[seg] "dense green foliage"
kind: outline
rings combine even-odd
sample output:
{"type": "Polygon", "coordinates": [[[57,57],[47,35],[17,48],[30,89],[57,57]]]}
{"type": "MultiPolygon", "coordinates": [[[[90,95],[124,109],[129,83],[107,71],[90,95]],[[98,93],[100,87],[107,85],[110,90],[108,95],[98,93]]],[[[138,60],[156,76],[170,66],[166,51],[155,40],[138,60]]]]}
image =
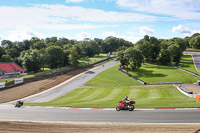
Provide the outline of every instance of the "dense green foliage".
{"type": "Polygon", "coordinates": [[[137,68],[140,68],[142,63],[143,63],[143,56],[140,50],[136,49],[137,48],[130,47],[124,50],[124,48],[125,48],[127,47],[123,47],[119,49],[117,55],[116,54],[116,59],[120,61],[122,66],[124,67],[127,66],[125,67],[131,66],[129,67],[133,70],[137,68]]]}
{"type": "Polygon", "coordinates": [[[154,37],[149,37],[147,34],[143,39],[139,40],[134,46],[134,49],[129,47],[130,48],[125,47],[121,47],[118,49],[118,53],[116,57],[116,59],[120,61],[122,66],[130,67],[133,71],[133,69],[141,67],[142,62],[146,61],[147,62],[154,63],[158,63],[162,65],[169,65],[172,63],[170,62],[175,62],[176,67],[179,63],[184,50],[186,50],[186,41],[185,43],[184,39],[178,38],[174,38],[167,40],[162,39],[158,40],[158,39],[154,37]],[[128,52],[128,51],[132,51],[133,52],[128,52]]]}
{"type": "Polygon", "coordinates": [[[13,61],[19,65],[23,66],[26,70],[30,72],[32,71],[36,72],[42,70],[39,68],[44,68],[46,67],[51,68],[55,68],[62,67],[67,65],[71,65],[75,67],[79,65],[78,59],[83,58],[92,57],[101,53],[106,53],[114,51],[118,48],[122,46],[132,46],[134,45],[130,42],[124,40],[124,39],[113,37],[109,37],[105,39],[100,39],[96,38],[93,40],[87,38],[81,41],[71,40],[70,40],[66,38],[61,38],[53,37],[44,39],[40,39],[36,37],[33,37],[32,39],[19,42],[13,42],[9,40],[5,40],[1,41],[0,52],[0,61],[3,62],[11,62],[13,61]],[[36,52],[37,50],[36,59],[35,61],[32,55],[36,53],[36,52]],[[34,68],[34,70],[32,66],[36,67],[34,68]]]}
{"type": "Polygon", "coordinates": [[[193,48],[196,49],[200,49],[200,35],[196,36],[190,39],[192,40],[189,41],[189,45],[193,48]]]}

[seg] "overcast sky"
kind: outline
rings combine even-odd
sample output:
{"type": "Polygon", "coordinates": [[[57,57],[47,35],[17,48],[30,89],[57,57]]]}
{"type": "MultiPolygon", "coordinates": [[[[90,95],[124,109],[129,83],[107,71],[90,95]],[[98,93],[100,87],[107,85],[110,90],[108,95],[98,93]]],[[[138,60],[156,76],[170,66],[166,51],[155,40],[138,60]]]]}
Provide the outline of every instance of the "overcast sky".
{"type": "Polygon", "coordinates": [[[140,39],[145,35],[154,36],[158,38],[167,38],[191,36],[193,33],[200,32],[200,0],[0,0],[0,40],[7,39],[14,41],[19,41],[33,37],[43,38],[56,36],[57,38],[63,37],[80,40],[86,38],[101,38],[103,39],[108,36],[114,36],[126,39],[134,43],[140,39]]]}

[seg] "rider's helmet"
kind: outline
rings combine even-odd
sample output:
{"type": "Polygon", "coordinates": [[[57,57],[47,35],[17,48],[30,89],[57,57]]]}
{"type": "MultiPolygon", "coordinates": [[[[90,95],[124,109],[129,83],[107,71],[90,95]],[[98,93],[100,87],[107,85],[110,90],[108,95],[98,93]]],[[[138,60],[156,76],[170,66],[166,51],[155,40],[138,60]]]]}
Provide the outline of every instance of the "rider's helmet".
{"type": "Polygon", "coordinates": [[[125,96],[125,99],[129,98],[127,97],[129,96],[125,96]]]}

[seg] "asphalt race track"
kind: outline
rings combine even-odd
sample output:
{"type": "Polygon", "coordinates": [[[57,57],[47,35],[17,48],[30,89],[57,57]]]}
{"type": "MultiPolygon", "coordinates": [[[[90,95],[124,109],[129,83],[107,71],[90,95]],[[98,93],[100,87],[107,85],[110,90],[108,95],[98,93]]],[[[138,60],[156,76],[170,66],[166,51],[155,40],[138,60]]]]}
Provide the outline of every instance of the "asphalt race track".
{"type": "MultiPolygon", "coordinates": [[[[118,112],[113,109],[83,109],[55,107],[27,107],[15,108],[11,103],[0,104],[0,120],[5,121],[3,120],[16,121],[22,121],[55,122],[72,122],[95,123],[200,123],[200,109],[176,109],[170,110],[162,109],[156,110],[158,109],[138,109],[136,104],[136,110],[132,111],[120,111],[118,112]]],[[[119,62],[112,61],[103,66],[100,66],[83,73],[60,85],[51,89],[36,95],[23,99],[26,102],[46,102],[52,100],[65,94],[70,92],[79,87],[92,78],[102,71],[113,66],[119,62]]],[[[117,101],[116,104],[117,106],[117,101]]]]}
{"type": "Polygon", "coordinates": [[[188,109],[166,110],[137,110],[137,109],[133,111],[116,111],[113,109],[104,110],[96,109],[76,109],[56,108],[52,108],[34,107],[30,107],[14,108],[14,106],[8,105],[0,105],[0,120],[23,121],[28,121],[51,122],[62,122],[95,123],[114,123],[112,124],[121,123],[130,123],[134,124],[141,123],[191,123],[189,124],[196,123],[200,123],[200,114],[199,116],[200,110],[198,109],[188,109]]]}

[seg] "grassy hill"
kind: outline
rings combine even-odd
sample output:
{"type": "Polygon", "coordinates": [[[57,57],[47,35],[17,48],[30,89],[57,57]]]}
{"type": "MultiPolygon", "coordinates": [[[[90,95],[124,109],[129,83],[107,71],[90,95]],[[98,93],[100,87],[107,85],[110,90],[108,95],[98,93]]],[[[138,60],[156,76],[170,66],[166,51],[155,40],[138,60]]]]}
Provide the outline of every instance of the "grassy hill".
{"type": "MultiPolygon", "coordinates": [[[[181,93],[172,85],[143,85],[139,82],[122,73],[118,71],[118,65],[110,68],[99,74],[95,77],[85,84],[87,86],[84,88],[80,88],[64,96],[47,103],[33,103],[27,105],[51,106],[59,106],[78,107],[82,107],[105,108],[115,108],[118,102],[124,98],[127,95],[132,99],[136,101],[136,108],[184,108],[199,107],[200,103],[197,103],[195,99],[185,96],[181,93]]],[[[177,81],[183,81],[187,83],[196,81],[196,78],[184,72],[169,66],[161,66],[149,64],[146,63],[142,68],[132,73],[140,78],[149,82],[154,82],[177,81]]]]}

